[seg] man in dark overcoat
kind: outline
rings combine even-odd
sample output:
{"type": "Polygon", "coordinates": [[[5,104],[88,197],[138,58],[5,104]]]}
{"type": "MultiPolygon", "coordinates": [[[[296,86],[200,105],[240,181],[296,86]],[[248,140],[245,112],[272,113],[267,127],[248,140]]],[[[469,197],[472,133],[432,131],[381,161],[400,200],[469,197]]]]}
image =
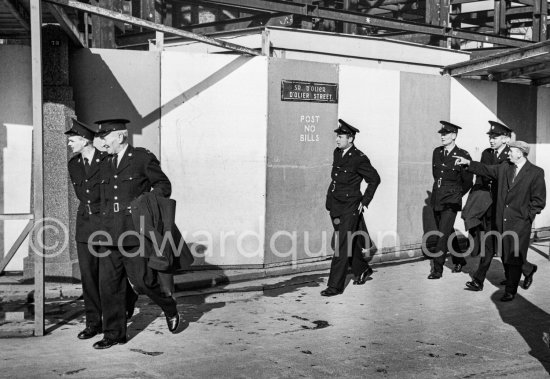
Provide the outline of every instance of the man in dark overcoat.
{"type": "Polygon", "coordinates": [[[493,165],[486,165],[460,157],[456,157],[458,165],[469,165],[468,171],[497,181],[497,202],[495,212],[495,223],[501,241],[502,257],[506,279],[505,292],[500,301],[509,301],[513,300],[517,292],[522,272],[522,266],[527,260],[527,254],[529,246],[531,229],[535,217],[544,209],[546,201],[546,192],[544,176],[544,170],[528,161],[527,157],[530,150],[530,145],[523,141],[509,142],[509,162],[505,164],[493,165]]]}
{"type": "Polygon", "coordinates": [[[110,157],[104,160],[101,169],[101,220],[104,233],[99,236],[102,243],[100,262],[100,289],[104,320],[103,324],[104,338],[93,346],[97,349],[104,349],[126,341],[126,315],[124,309],[124,295],[127,283],[122,279],[125,271],[131,284],[138,293],[145,294],[161,307],[164,312],[169,330],[175,332],[179,324],[179,316],[174,297],[163,292],[159,283],[157,274],[148,266],[148,261],[144,249],[144,243],[134,225],[130,203],[142,194],[151,191],[162,197],[169,197],[171,193],[171,183],[162,170],[158,161],[154,154],[145,149],[134,147],[128,143],[128,133],[126,125],[129,121],[123,119],[97,120],[97,134],[110,157]]]}
{"type": "MultiPolygon", "coordinates": [[[[471,159],[468,152],[458,147],[455,142],[458,131],[461,127],[446,121],[439,121],[443,125],[438,132],[441,136],[442,145],[434,149],[432,156],[432,171],[434,182],[432,191],[431,202],[439,238],[433,258],[433,268],[427,279],[441,279],[443,272],[443,268],[448,250],[448,240],[454,233],[454,225],[458,211],[462,210],[462,197],[469,191],[473,184],[473,175],[465,169],[455,163],[454,155],[471,159]]],[[[458,242],[455,236],[452,242],[451,256],[454,265],[453,272],[461,272],[466,262],[458,246],[458,242]]]]}
{"type": "Polygon", "coordinates": [[[332,180],[327,192],[326,201],[326,208],[329,212],[334,229],[332,244],[334,251],[327,288],[321,292],[321,296],[333,296],[343,293],[349,264],[355,277],[354,284],[362,285],[373,272],[363,254],[363,249],[375,250],[367,230],[362,211],[369,205],[380,182],[380,178],[376,170],[371,164],[367,156],[354,146],[355,135],[359,130],[340,119],[339,128],[335,130],[337,147],[334,151],[333,163],[331,176],[332,180]],[[363,179],[368,185],[363,195],[360,188],[363,179]]]}
{"type": "MultiPolygon", "coordinates": [[[[498,184],[496,180],[478,175],[467,202],[462,213],[462,218],[465,219],[466,226],[474,242],[473,251],[472,255],[476,255],[480,254],[480,259],[478,267],[472,277],[472,280],[466,283],[467,288],[474,291],[481,291],[489,268],[496,250],[496,236],[487,233],[492,231],[496,231],[496,226],[494,221],[498,184]],[[469,227],[469,220],[476,220],[470,222],[476,226],[469,227]],[[478,217],[473,214],[477,211],[478,217]]],[[[508,162],[509,147],[507,145],[511,136],[512,130],[503,124],[495,121],[489,121],[490,128],[487,134],[489,135],[490,148],[485,149],[481,154],[480,163],[488,165],[495,165],[508,162]]]]}
{"type": "MultiPolygon", "coordinates": [[[[102,332],[102,316],[99,286],[99,262],[97,241],[93,241],[91,237],[93,233],[101,229],[100,210],[100,164],[107,154],[98,150],[93,146],[94,132],[91,127],[75,119],[72,119],[72,127],[65,133],[68,137],[68,144],[75,155],[68,161],[68,171],[79,205],[77,210],[75,234],[78,262],[80,270],[86,319],[86,328],[78,334],[78,339],[89,339],[102,332]]],[[[133,313],[134,305],[137,299],[137,294],[129,287],[126,294],[126,305],[128,314],[133,313]]]]}

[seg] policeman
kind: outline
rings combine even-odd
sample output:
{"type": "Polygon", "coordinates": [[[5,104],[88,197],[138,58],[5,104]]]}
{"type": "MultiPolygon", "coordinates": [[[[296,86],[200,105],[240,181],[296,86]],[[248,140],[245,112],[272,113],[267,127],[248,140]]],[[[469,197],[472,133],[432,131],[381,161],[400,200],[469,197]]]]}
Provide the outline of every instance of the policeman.
{"type": "MultiPolygon", "coordinates": [[[[466,221],[468,216],[465,211],[486,208],[486,212],[479,217],[479,223],[475,227],[469,228],[469,232],[474,241],[474,252],[480,252],[481,256],[477,270],[473,275],[472,280],[466,283],[467,288],[474,291],[481,291],[489,268],[496,250],[496,237],[491,235],[486,236],[487,232],[496,231],[495,219],[495,208],[497,200],[497,195],[498,183],[494,179],[483,177],[478,175],[464,210],[462,216],[466,221]],[[490,206],[483,207],[483,199],[482,195],[490,199],[490,206]],[[485,192],[485,194],[478,192],[479,191],[485,192]],[[474,196],[477,194],[482,196],[474,196]],[[482,249],[482,242],[484,249],[482,249]]],[[[507,145],[512,134],[512,130],[506,126],[496,121],[489,121],[490,128],[487,133],[489,137],[490,148],[485,149],[482,153],[480,163],[488,165],[495,165],[507,162],[510,149],[507,145]]]]}
{"type": "MultiPolygon", "coordinates": [[[[448,249],[447,244],[449,238],[454,231],[454,224],[457,213],[462,207],[462,198],[473,185],[473,175],[461,166],[455,164],[455,156],[461,156],[471,159],[468,152],[458,147],[455,142],[460,127],[446,121],[440,121],[442,127],[438,132],[441,136],[442,146],[434,148],[432,159],[432,169],[434,180],[431,201],[437,228],[440,233],[433,262],[433,269],[427,279],[438,279],[442,277],[443,267],[448,249]]],[[[454,265],[453,272],[460,272],[466,263],[465,258],[454,255],[460,253],[456,238],[453,242],[452,260],[454,265]]]]}
{"type": "Polygon", "coordinates": [[[334,156],[331,176],[332,180],[327,192],[326,201],[326,208],[329,212],[334,229],[332,244],[334,251],[328,283],[328,288],[321,292],[321,296],[333,296],[343,293],[347,271],[350,263],[355,279],[354,284],[364,284],[373,271],[364,257],[362,251],[367,247],[372,253],[375,249],[368,233],[362,213],[365,207],[369,205],[380,182],[380,178],[376,170],[371,164],[367,156],[354,146],[355,135],[359,130],[340,119],[339,128],[335,130],[337,147],[334,151],[334,156]],[[368,185],[364,194],[359,190],[363,179],[368,185]]]}
{"type": "MultiPolygon", "coordinates": [[[[99,263],[97,242],[92,240],[94,232],[101,229],[100,210],[100,164],[107,154],[99,151],[93,145],[94,132],[90,127],[76,119],[72,119],[72,127],[64,133],[68,136],[68,145],[75,154],[68,162],[68,170],[79,204],[76,221],[76,240],[78,260],[81,276],[86,319],[86,328],[78,334],[78,339],[90,339],[102,331],[102,317],[99,284],[99,263]]],[[[131,317],[137,297],[133,290],[129,287],[126,299],[127,311],[131,317]]]]}
{"type": "Polygon", "coordinates": [[[163,172],[155,155],[145,149],[134,147],[128,143],[128,131],[125,125],[130,121],[123,119],[97,120],[97,135],[110,157],[102,161],[101,170],[101,221],[105,232],[102,237],[102,255],[100,259],[100,288],[104,319],[103,327],[104,338],[93,346],[97,349],[105,349],[117,344],[126,342],[126,318],[123,303],[126,284],[122,277],[125,271],[129,281],[138,293],[144,293],[163,309],[170,332],[175,332],[179,324],[179,316],[174,298],[162,291],[156,273],[148,267],[142,244],[133,222],[130,203],[143,193],[151,191],[160,196],[169,197],[171,193],[171,183],[163,172]]]}

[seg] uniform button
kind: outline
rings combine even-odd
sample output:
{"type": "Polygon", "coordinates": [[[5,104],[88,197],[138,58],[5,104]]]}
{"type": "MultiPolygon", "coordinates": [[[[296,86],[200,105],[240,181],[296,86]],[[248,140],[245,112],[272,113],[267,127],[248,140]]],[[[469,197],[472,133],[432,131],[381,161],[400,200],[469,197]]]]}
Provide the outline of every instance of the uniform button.
{"type": "Polygon", "coordinates": [[[114,200],[118,200],[118,197],[116,196],[115,195],[114,200]]]}
{"type": "Polygon", "coordinates": [[[114,189],[117,189],[119,187],[116,185],[114,185],[114,189]]]}
{"type": "Polygon", "coordinates": [[[91,192],[87,189],[86,192],[87,193],[91,192]]]}
{"type": "Polygon", "coordinates": [[[505,221],[507,221],[506,217],[504,220],[505,221]]]}
{"type": "Polygon", "coordinates": [[[335,176],[339,175],[337,174],[336,172],[335,176]]]}
{"type": "Polygon", "coordinates": [[[441,170],[441,174],[442,173],[445,171],[441,170]]]}
{"type": "Polygon", "coordinates": [[[87,178],[85,181],[86,182],[88,182],[87,178]]]}
{"type": "Polygon", "coordinates": [[[507,208],[509,205],[506,205],[507,208]]]}
{"type": "Polygon", "coordinates": [[[90,199],[89,201],[88,199],[87,203],[91,203],[90,199]]]}
{"type": "Polygon", "coordinates": [[[114,175],[115,180],[118,176],[116,175],[114,175]]]}

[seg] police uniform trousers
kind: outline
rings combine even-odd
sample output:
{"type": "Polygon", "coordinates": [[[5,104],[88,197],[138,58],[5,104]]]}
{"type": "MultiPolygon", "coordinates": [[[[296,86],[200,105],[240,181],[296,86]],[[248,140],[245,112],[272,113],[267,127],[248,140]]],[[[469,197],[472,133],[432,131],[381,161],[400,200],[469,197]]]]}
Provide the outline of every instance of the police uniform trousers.
{"type": "Polygon", "coordinates": [[[125,300],[128,283],[125,276],[138,294],[145,294],[158,305],[168,317],[173,317],[177,312],[176,302],[172,296],[168,296],[162,292],[156,273],[148,265],[148,259],[139,255],[139,246],[126,247],[122,250],[115,246],[102,246],[100,251],[102,255],[99,260],[100,286],[101,303],[103,311],[103,327],[104,337],[112,339],[122,339],[126,337],[126,317],[125,300]]]}
{"type": "Polygon", "coordinates": [[[331,217],[334,228],[334,232],[331,245],[334,250],[334,255],[332,259],[330,273],[328,282],[328,286],[343,292],[345,286],[345,281],[349,266],[351,265],[352,273],[357,277],[370,267],[362,252],[363,247],[370,248],[372,245],[364,220],[362,213],[356,211],[352,213],[335,217],[331,217]]]}
{"type": "MultiPolygon", "coordinates": [[[[84,303],[86,322],[86,327],[101,331],[102,329],[102,309],[100,291],[99,262],[99,255],[100,247],[83,242],[77,242],[77,248],[78,262],[80,270],[84,303]]],[[[125,303],[127,309],[133,309],[137,300],[138,296],[131,286],[127,285],[126,290],[125,303]]]]}
{"type": "MultiPolygon", "coordinates": [[[[442,234],[438,240],[436,247],[436,252],[441,254],[434,258],[434,272],[442,274],[448,249],[448,238],[455,232],[454,225],[457,214],[456,210],[450,207],[446,207],[440,211],[434,211],[434,215],[438,231],[442,234]]],[[[457,264],[466,265],[466,261],[463,257],[459,257],[454,254],[451,254],[453,264],[457,264]]],[[[452,247],[454,252],[461,254],[461,251],[458,244],[458,240],[455,236],[452,241],[452,247]]]]}

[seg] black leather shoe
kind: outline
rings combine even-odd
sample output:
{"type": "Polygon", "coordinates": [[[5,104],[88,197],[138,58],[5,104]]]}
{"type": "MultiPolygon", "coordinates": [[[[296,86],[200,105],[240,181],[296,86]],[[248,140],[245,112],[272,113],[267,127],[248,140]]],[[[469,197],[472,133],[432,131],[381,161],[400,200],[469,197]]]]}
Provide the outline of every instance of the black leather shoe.
{"type": "Polygon", "coordinates": [[[428,276],[428,279],[439,279],[443,276],[442,275],[441,273],[433,272],[428,276]]]}
{"type": "Polygon", "coordinates": [[[531,286],[533,281],[533,277],[538,267],[537,265],[532,265],[534,266],[532,271],[529,275],[525,276],[525,278],[523,282],[523,288],[526,290],[531,286]]]}
{"type": "Polygon", "coordinates": [[[508,302],[513,300],[516,297],[514,296],[516,295],[505,292],[505,293],[500,300],[500,301],[504,302],[508,302]]]}
{"type": "Polygon", "coordinates": [[[461,264],[455,264],[452,270],[453,273],[458,273],[462,272],[462,270],[464,266],[461,264]]]}
{"type": "Polygon", "coordinates": [[[358,285],[362,285],[366,283],[368,277],[370,277],[373,273],[373,272],[372,268],[369,267],[361,274],[359,276],[356,280],[354,280],[353,284],[358,285]]]}
{"type": "Polygon", "coordinates": [[[507,280],[505,279],[504,281],[503,279],[500,283],[500,285],[507,285],[507,280]]]}
{"type": "Polygon", "coordinates": [[[112,339],[105,337],[103,339],[93,344],[93,348],[96,349],[107,349],[113,346],[118,344],[122,344],[126,343],[126,339],[125,338],[121,339],[112,339]]]}
{"type": "Polygon", "coordinates": [[[328,287],[328,288],[322,291],[321,290],[321,295],[324,296],[328,297],[338,295],[342,293],[342,291],[340,291],[334,288],[330,287],[328,287]]]}
{"type": "Polygon", "coordinates": [[[180,319],[179,313],[177,313],[173,316],[166,316],[166,321],[170,332],[175,333],[179,325],[180,319]]]}
{"type": "Polygon", "coordinates": [[[78,339],[84,340],[89,339],[99,334],[99,331],[96,329],[89,327],[87,327],[77,335],[78,339]]]}
{"type": "Polygon", "coordinates": [[[474,279],[474,280],[466,282],[466,287],[471,290],[476,291],[482,291],[483,289],[483,284],[479,283],[478,281],[474,279]]]}

